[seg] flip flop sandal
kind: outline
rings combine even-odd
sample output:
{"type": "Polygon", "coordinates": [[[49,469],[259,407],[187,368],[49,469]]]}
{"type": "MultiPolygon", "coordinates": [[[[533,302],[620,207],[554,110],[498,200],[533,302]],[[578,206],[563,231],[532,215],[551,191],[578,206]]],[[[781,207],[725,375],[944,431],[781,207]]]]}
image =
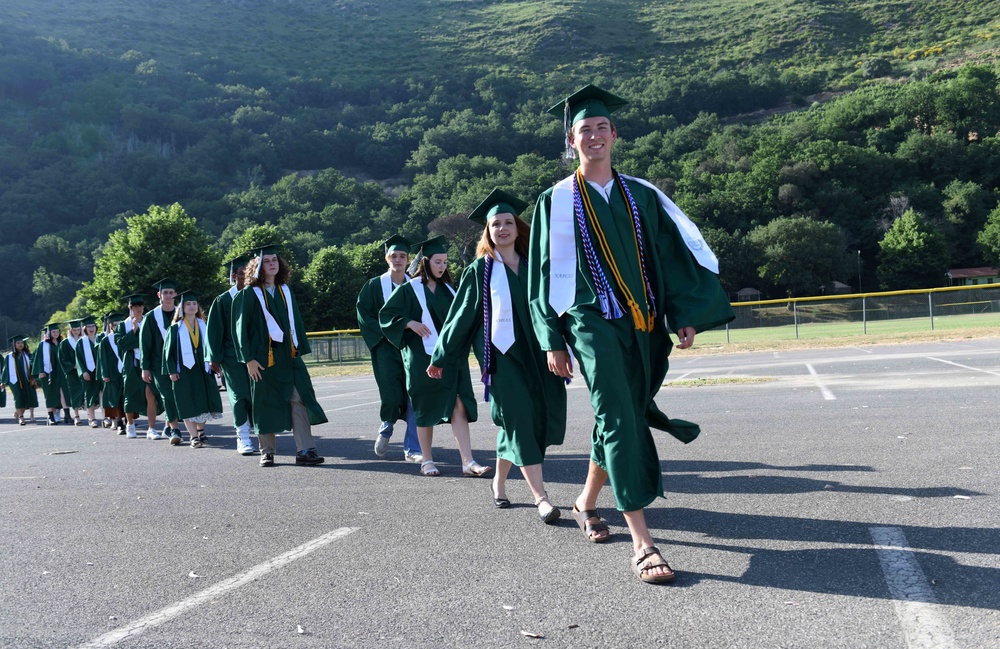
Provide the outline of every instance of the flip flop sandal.
{"type": "Polygon", "coordinates": [[[440,471],[436,467],[433,461],[425,461],[421,463],[419,471],[421,476],[430,477],[435,477],[440,476],[440,471]]]}
{"type": "Polygon", "coordinates": [[[492,467],[479,465],[477,462],[473,461],[463,465],[462,469],[464,477],[484,477],[492,471],[492,467]]]}
{"type": "Polygon", "coordinates": [[[664,583],[673,581],[676,576],[669,565],[655,546],[651,546],[640,551],[640,553],[630,559],[630,564],[633,571],[638,578],[645,583],[664,583]],[[666,574],[651,574],[646,572],[652,569],[661,566],[666,567],[669,572],[666,574]]]}
{"type": "Polygon", "coordinates": [[[610,532],[608,527],[600,518],[596,510],[578,510],[574,503],[573,510],[573,515],[588,541],[594,543],[604,543],[610,539],[610,532]],[[597,536],[601,532],[606,532],[605,536],[597,536]],[[598,519],[596,523],[591,522],[592,519],[598,519]]]}

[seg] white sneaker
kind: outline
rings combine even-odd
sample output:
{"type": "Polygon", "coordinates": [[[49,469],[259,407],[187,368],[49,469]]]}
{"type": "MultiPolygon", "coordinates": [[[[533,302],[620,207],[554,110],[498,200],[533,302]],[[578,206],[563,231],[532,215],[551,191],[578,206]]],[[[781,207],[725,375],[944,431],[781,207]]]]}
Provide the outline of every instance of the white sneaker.
{"type": "Polygon", "coordinates": [[[404,457],[405,461],[409,462],[418,463],[422,462],[422,455],[418,453],[405,452],[404,457]]]}
{"type": "Polygon", "coordinates": [[[126,436],[129,438],[137,438],[137,433],[135,424],[128,424],[126,427],[126,436]]]}
{"type": "Polygon", "coordinates": [[[254,455],[256,452],[253,445],[252,439],[247,435],[245,438],[241,436],[237,436],[237,452],[240,454],[245,456],[254,455]]]}
{"type": "Polygon", "coordinates": [[[384,458],[386,454],[390,438],[380,434],[378,434],[374,446],[374,453],[380,458],[384,458]]]}
{"type": "Polygon", "coordinates": [[[156,440],[160,438],[157,432],[154,428],[149,428],[146,434],[146,438],[150,440],[156,440]]]}

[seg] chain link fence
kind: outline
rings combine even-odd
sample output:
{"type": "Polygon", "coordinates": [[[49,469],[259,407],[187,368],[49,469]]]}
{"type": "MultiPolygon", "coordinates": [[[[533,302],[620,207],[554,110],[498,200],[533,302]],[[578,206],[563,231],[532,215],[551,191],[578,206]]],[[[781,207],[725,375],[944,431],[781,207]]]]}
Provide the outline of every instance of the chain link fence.
{"type": "Polygon", "coordinates": [[[370,352],[358,329],[348,330],[313,332],[307,334],[312,352],[302,357],[305,364],[326,364],[330,363],[343,365],[370,362],[370,352]]]}
{"type": "Polygon", "coordinates": [[[706,342],[750,342],[768,339],[796,339],[873,334],[886,334],[961,328],[1000,327],[1000,284],[817,297],[732,303],[736,319],[724,327],[699,334],[699,340],[706,342]]]}

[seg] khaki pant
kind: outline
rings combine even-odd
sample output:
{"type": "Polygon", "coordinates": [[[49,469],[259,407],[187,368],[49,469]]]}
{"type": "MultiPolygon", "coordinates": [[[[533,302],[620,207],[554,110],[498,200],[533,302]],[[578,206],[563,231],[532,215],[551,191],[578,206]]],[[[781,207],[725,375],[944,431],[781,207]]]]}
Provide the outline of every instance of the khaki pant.
{"type": "MultiPolygon", "coordinates": [[[[297,389],[293,387],[290,403],[292,422],[292,433],[298,453],[315,447],[314,439],[311,433],[308,413],[297,389]]],[[[274,454],[276,449],[276,434],[258,434],[260,450],[262,454],[274,454]]]]}

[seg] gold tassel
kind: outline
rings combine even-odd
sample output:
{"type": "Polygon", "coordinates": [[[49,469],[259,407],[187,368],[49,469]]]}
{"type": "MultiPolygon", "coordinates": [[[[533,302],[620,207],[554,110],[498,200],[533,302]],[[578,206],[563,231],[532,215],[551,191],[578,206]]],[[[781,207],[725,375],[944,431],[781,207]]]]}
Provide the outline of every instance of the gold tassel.
{"type": "Polygon", "coordinates": [[[296,358],[297,356],[297,350],[295,346],[293,344],[291,352],[292,358],[296,358]]]}
{"type": "Polygon", "coordinates": [[[274,364],[274,357],[273,350],[269,345],[268,356],[268,367],[272,367],[274,364]]]}

